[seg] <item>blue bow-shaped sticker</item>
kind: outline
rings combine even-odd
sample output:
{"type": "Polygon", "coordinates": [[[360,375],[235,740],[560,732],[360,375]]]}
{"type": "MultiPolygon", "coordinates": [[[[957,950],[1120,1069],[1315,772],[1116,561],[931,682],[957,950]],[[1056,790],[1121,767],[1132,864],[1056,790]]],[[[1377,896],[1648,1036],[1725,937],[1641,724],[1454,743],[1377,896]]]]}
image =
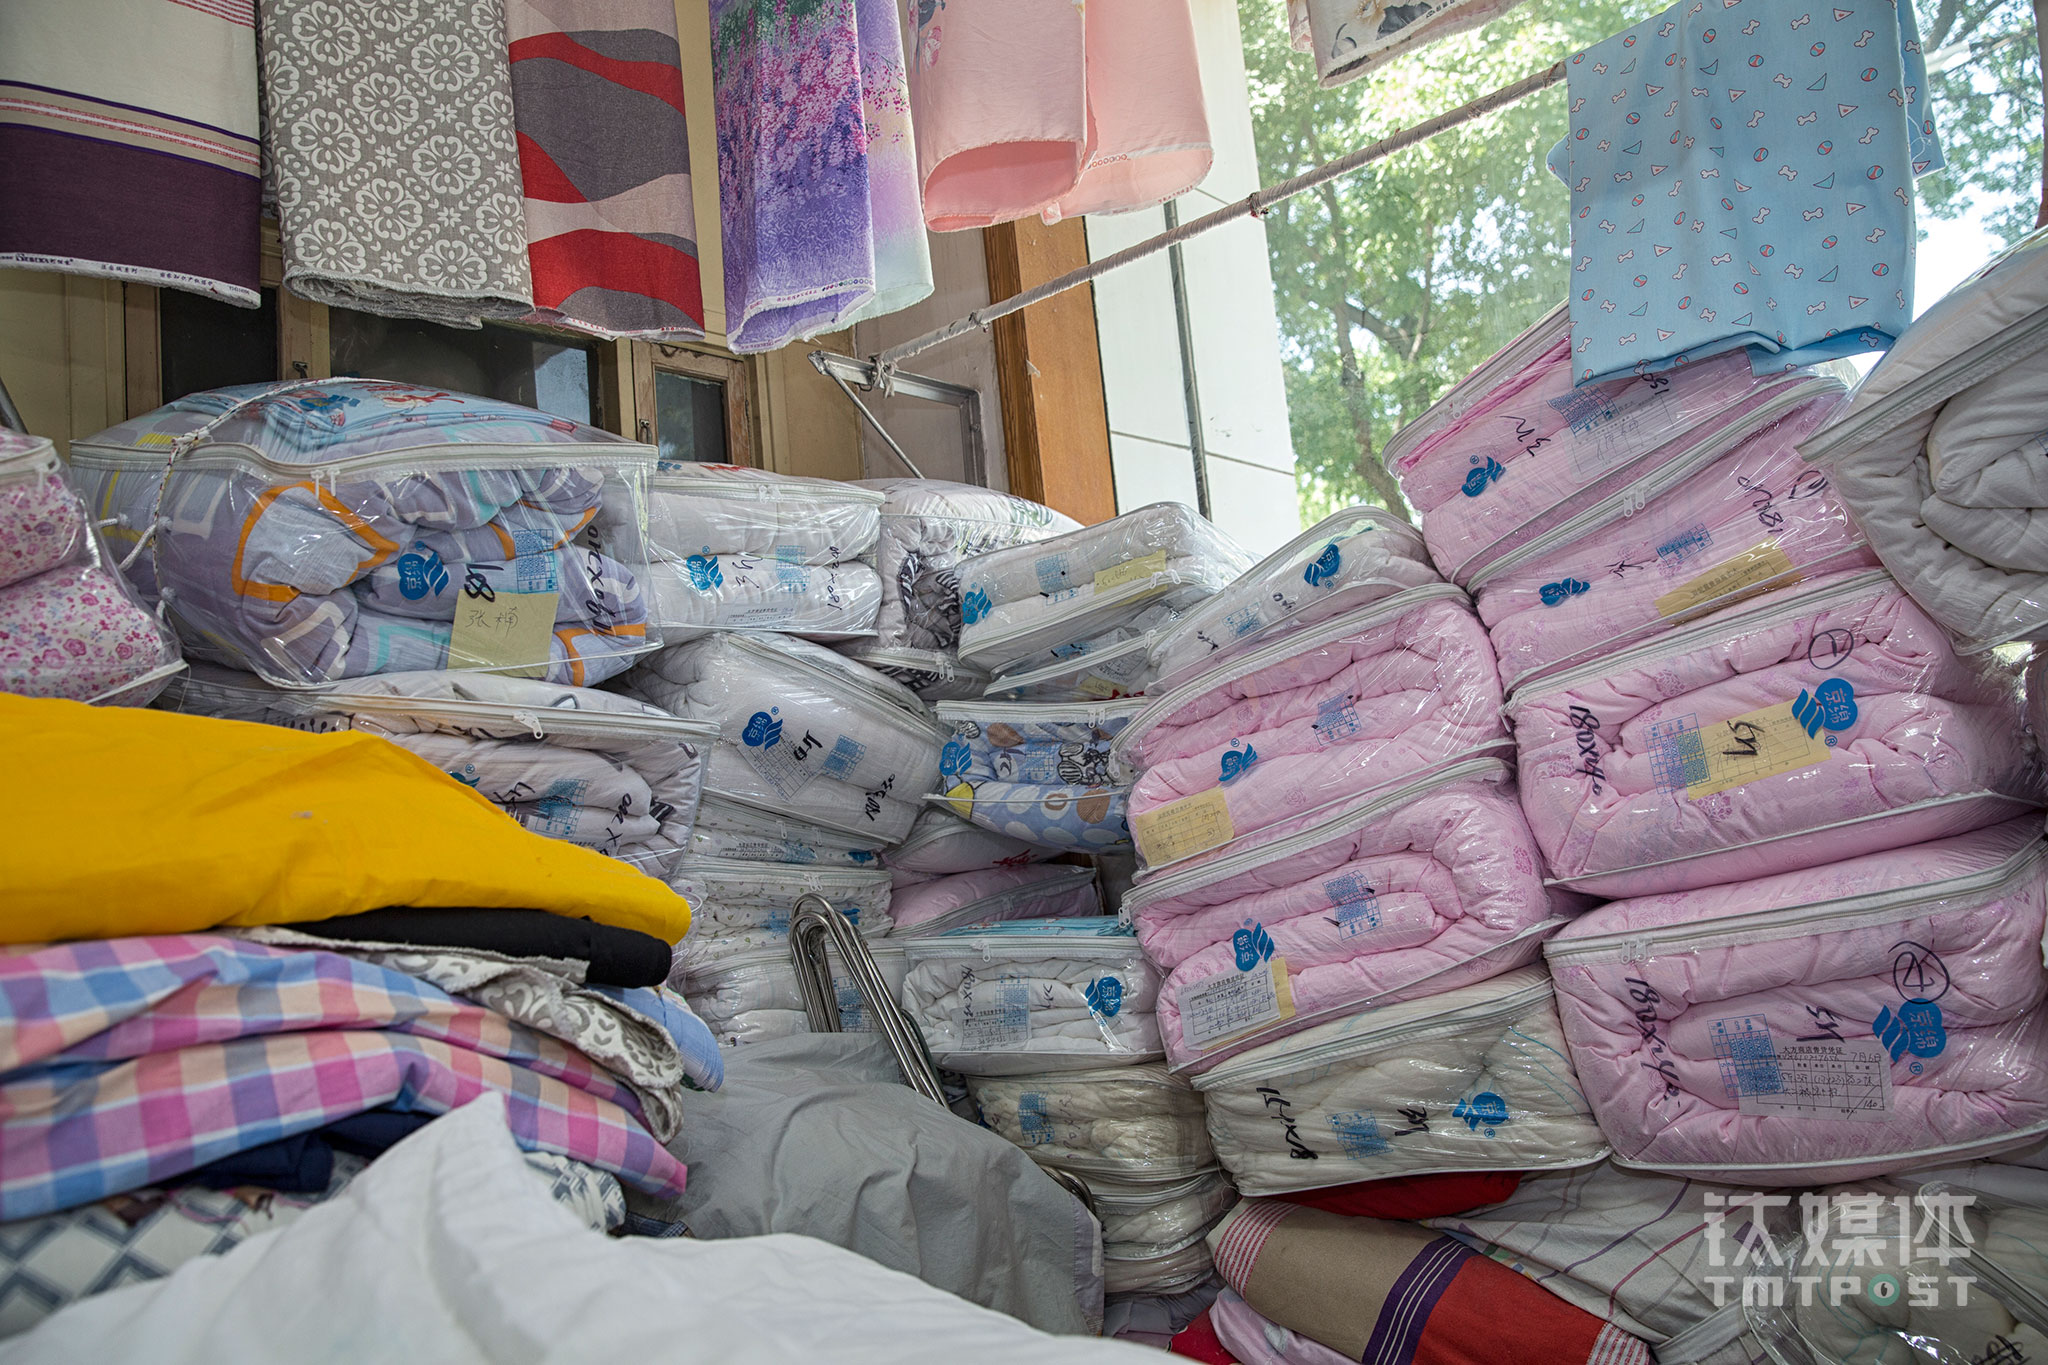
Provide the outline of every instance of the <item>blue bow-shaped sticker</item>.
{"type": "Polygon", "coordinates": [[[1462,489],[1466,496],[1475,498],[1485,491],[1489,484],[1500,479],[1505,473],[1505,467],[1497,460],[1487,457],[1483,465],[1476,466],[1469,471],[1463,482],[1462,489]]]}
{"type": "Polygon", "coordinates": [[[1274,955],[1275,945],[1269,933],[1258,923],[1236,930],[1232,937],[1233,952],[1238,971],[1249,971],[1274,955]]]}
{"type": "Polygon", "coordinates": [[[724,579],[716,555],[690,555],[684,563],[692,586],[698,591],[707,592],[723,585],[724,579]]]}
{"type": "Polygon", "coordinates": [[[1257,762],[1258,756],[1254,748],[1248,745],[1241,751],[1234,749],[1225,752],[1221,757],[1219,781],[1224,784],[1228,784],[1247,771],[1257,762]]]}
{"type": "Polygon", "coordinates": [[[1312,587],[1319,587],[1337,574],[1341,564],[1341,553],[1336,543],[1331,541],[1314,561],[1305,567],[1303,574],[1305,582],[1312,587]]]}
{"type": "Polygon", "coordinates": [[[989,597],[983,589],[977,587],[969,589],[961,598],[962,622],[970,625],[978,622],[988,614],[992,607],[989,597]]]}
{"type": "Polygon", "coordinates": [[[1590,585],[1584,581],[1568,577],[1560,581],[1544,585],[1540,588],[1539,595],[1544,606],[1551,607],[1558,605],[1572,597],[1582,594],[1590,590],[1590,585]]]}
{"type": "Polygon", "coordinates": [[[1123,991],[1122,983],[1114,977],[1105,976],[1092,982],[1085,991],[1085,997],[1091,1010],[1104,1017],[1115,1017],[1120,1009],[1123,991]]]}
{"type": "Polygon", "coordinates": [[[450,576],[437,553],[421,546],[398,558],[395,566],[398,575],[401,595],[408,601],[416,601],[431,595],[437,596],[449,586],[450,576]]]}
{"type": "Polygon", "coordinates": [[[750,747],[772,747],[780,740],[783,730],[782,723],[769,712],[756,712],[751,716],[742,733],[743,742],[750,747]]]}
{"type": "Polygon", "coordinates": [[[947,741],[942,750],[940,763],[941,773],[946,776],[957,776],[967,771],[971,758],[971,748],[957,737],[947,741]]]}

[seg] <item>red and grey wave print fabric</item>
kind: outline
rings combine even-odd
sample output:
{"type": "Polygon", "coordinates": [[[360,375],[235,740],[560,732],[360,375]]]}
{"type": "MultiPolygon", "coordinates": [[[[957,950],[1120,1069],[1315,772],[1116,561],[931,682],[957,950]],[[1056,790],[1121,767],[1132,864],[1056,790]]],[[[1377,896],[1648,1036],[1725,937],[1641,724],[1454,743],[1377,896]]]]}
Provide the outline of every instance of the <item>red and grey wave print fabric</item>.
{"type": "Polygon", "coordinates": [[[536,319],[607,337],[682,340],[704,336],[704,312],[692,198],[684,95],[671,0],[507,0],[507,30],[536,319]]]}

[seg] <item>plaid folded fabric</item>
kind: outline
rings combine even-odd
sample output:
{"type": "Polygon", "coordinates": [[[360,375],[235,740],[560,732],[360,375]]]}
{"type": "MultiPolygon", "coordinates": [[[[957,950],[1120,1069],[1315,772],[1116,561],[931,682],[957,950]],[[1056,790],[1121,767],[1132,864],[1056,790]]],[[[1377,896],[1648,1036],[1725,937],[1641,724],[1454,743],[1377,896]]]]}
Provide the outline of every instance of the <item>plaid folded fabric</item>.
{"type": "Polygon", "coordinates": [[[377,1106],[442,1114],[489,1090],[504,1092],[513,1133],[522,1146],[581,1160],[649,1193],[674,1196],[684,1188],[685,1170],[644,1128],[632,1090],[572,1047],[401,973],[331,953],[286,951],[217,936],[184,935],[68,943],[0,956],[0,1221],[28,1217],[170,1179],[209,1161],[377,1106]]]}

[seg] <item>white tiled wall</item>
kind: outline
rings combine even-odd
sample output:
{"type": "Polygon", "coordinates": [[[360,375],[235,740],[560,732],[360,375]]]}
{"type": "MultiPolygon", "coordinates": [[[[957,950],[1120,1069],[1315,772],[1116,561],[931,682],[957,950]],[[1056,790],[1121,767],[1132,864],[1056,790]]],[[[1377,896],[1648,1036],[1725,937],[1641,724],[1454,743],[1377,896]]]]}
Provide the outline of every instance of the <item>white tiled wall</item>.
{"type": "MultiPolygon", "coordinates": [[[[1183,247],[1194,361],[1213,519],[1255,553],[1271,551],[1299,531],[1291,445],[1264,226],[1248,218],[1192,240],[1183,247]]],[[[1113,272],[1096,283],[1096,305],[1119,510],[1168,499],[1197,505],[1179,335],[1167,256],[1163,254],[1113,272]]],[[[1191,0],[1216,163],[1205,183],[1176,204],[1183,223],[1245,196],[1259,183],[1235,0],[1191,0]]],[[[1097,258],[1164,230],[1164,211],[1090,217],[1086,224],[1091,255],[1097,258]]]]}

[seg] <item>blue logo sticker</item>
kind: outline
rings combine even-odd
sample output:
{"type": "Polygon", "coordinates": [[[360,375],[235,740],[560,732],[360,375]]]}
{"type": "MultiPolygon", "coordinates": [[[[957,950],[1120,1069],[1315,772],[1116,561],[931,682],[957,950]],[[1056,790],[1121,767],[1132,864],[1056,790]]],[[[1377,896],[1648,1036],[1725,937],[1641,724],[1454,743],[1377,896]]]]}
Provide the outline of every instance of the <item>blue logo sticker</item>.
{"type": "Polygon", "coordinates": [[[864,865],[868,863],[877,861],[878,856],[874,851],[858,849],[847,850],[847,858],[856,864],[864,865]]]}
{"type": "Polygon", "coordinates": [[[1554,607],[1574,596],[1584,594],[1590,590],[1590,585],[1584,581],[1568,577],[1560,581],[1543,585],[1538,592],[1544,607],[1554,607]]]}
{"type": "Polygon", "coordinates": [[[986,592],[978,586],[968,590],[961,599],[962,619],[965,624],[975,624],[985,617],[993,607],[986,592]]]}
{"type": "Polygon", "coordinates": [[[1236,965],[1239,971],[1250,971],[1274,955],[1275,945],[1270,935],[1261,924],[1252,924],[1235,931],[1232,938],[1233,949],[1236,965]]]}
{"type": "Polygon", "coordinates": [[[408,601],[416,601],[431,595],[437,596],[449,587],[450,577],[438,554],[431,550],[417,548],[398,558],[396,565],[401,595],[408,601]]]}
{"type": "Polygon", "coordinates": [[[957,776],[967,772],[971,758],[971,751],[968,745],[958,738],[948,739],[942,750],[940,764],[941,774],[947,776],[957,776]]]}
{"type": "Polygon", "coordinates": [[[1258,756],[1254,748],[1248,745],[1243,750],[1231,749],[1221,756],[1219,781],[1224,784],[1228,784],[1247,771],[1258,761],[1258,756]]]}
{"type": "Polygon", "coordinates": [[[1454,1109],[1453,1118],[1465,1122],[1469,1130],[1475,1131],[1483,1126],[1492,1129],[1509,1121],[1509,1109],[1503,1097],[1494,1092],[1486,1091],[1473,1096],[1468,1100],[1460,1100],[1454,1109]]]}
{"type": "Polygon", "coordinates": [[[1823,727],[1832,732],[1839,732],[1853,725],[1859,714],[1851,682],[1841,678],[1830,678],[1819,685],[1811,694],[1803,689],[1792,705],[1792,714],[1810,737],[1816,736],[1823,727]]]}
{"type": "Polygon", "coordinates": [[[1497,481],[1505,475],[1505,467],[1497,460],[1487,457],[1483,465],[1477,466],[1469,471],[1463,482],[1462,488],[1465,496],[1475,498],[1481,495],[1490,483],[1497,481]]]}
{"type": "Polygon", "coordinates": [[[1334,541],[1327,545],[1315,561],[1306,566],[1303,573],[1304,580],[1310,587],[1319,587],[1325,582],[1335,577],[1341,565],[1341,552],[1334,541]]]}
{"type": "Polygon", "coordinates": [[[782,723],[769,712],[755,712],[744,727],[742,735],[743,742],[750,747],[772,747],[780,740],[783,729],[782,723]]]}
{"type": "Polygon", "coordinates": [[[1097,979],[1086,988],[1085,996],[1091,1010],[1106,1018],[1114,1018],[1120,1010],[1123,988],[1120,981],[1113,977],[1106,976],[1097,979]]]}
{"type": "Polygon", "coordinates": [[[724,577],[716,556],[700,554],[689,556],[684,563],[692,586],[700,592],[708,592],[723,585],[724,577]]]}
{"type": "Polygon", "coordinates": [[[1888,1007],[1882,1009],[1873,1024],[1873,1034],[1888,1050],[1893,1061],[1898,1061],[1907,1051],[1920,1058],[1934,1058],[1945,1050],[1947,1038],[1939,1006],[1931,1001],[1911,1000],[1903,1003],[1896,1014],[1888,1007]]]}

